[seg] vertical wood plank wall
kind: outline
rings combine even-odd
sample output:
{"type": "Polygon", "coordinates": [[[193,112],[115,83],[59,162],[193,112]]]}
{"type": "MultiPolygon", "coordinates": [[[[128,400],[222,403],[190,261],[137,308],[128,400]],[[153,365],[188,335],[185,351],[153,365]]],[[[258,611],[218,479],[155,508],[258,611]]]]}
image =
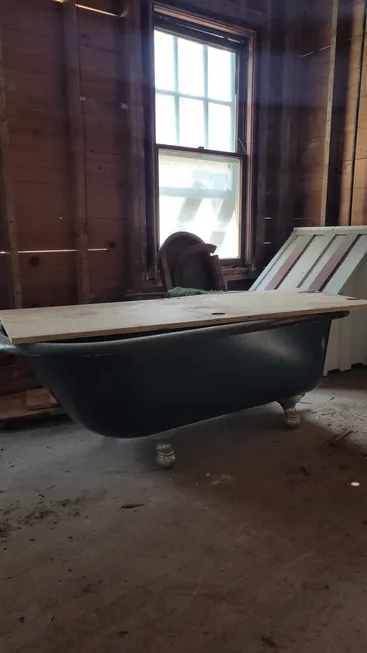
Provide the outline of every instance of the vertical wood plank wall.
{"type": "MultiPolygon", "coordinates": [[[[140,10],[145,0],[86,0],[79,6],[77,0],[13,0],[0,3],[1,52],[0,63],[1,156],[2,202],[0,217],[0,307],[60,305],[86,301],[96,302],[122,299],[126,293],[147,291],[145,230],[144,127],[141,98],[142,84],[140,10]]],[[[257,133],[261,155],[258,161],[259,182],[258,211],[259,237],[258,248],[261,252],[265,242],[274,241],[275,205],[265,206],[266,178],[270,180],[277,142],[269,156],[267,132],[275,108],[267,91],[267,72],[273,76],[267,46],[270,40],[271,6],[280,0],[182,0],[181,6],[256,29],[259,37],[259,70],[262,82],[258,111],[261,128],[257,133]],[[265,231],[264,213],[269,219],[265,231]]],[[[277,87],[283,83],[278,69],[277,87]]]]}
{"type": "Polygon", "coordinates": [[[294,225],[299,226],[322,225],[325,221],[323,214],[325,162],[325,149],[327,142],[328,130],[329,82],[330,68],[332,64],[332,21],[334,0],[311,0],[301,5],[301,38],[298,52],[299,76],[298,88],[299,92],[297,165],[296,196],[294,215],[294,225]]]}
{"type": "Polygon", "coordinates": [[[341,191],[340,224],[360,225],[367,224],[367,49],[366,28],[363,24],[364,4],[363,0],[350,0],[351,24],[351,33],[350,50],[348,66],[348,78],[343,129],[343,142],[341,180],[341,191]]]}
{"type": "MultiPolygon", "coordinates": [[[[127,118],[123,106],[125,98],[123,59],[121,52],[120,19],[112,2],[89,3],[109,9],[111,14],[100,14],[74,7],[74,22],[68,19],[69,2],[64,4],[50,0],[14,0],[2,4],[0,9],[7,118],[9,135],[8,170],[13,194],[23,307],[75,303],[79,301],[103,301],[121,298],[127,283],[124,249],[127,229],[125,207],[126,142],[127,118]],[[78,283],[78,267],[81,259],[84,278],[78,283]]],[[[7,216],[3,208],[0,223],[0,251],[9,251],[6,235],[7,216]]],[[[9,254],[0,255],[0,273],[3,280],[8,267],[9,254]]],[[[9,294],[0,281],[0,307],[9,305],[9,294]]]]}
{"type": "MultiPolygon", "coordinates": [[[[365,0],[315,0],[305,3],[301,0],[292,3],[293,12],[298,5],[302,36],[298,47],[296,42],[291,52],[284,51],[283,56],[295,59],[298,75],[293,77],[285,66],[285,86],[289,85],[296,99],[296,119],[291,129],[291,148],[286,157],[293,156],[296,182],[294,204],[290,223],[286,218],[282,225],[288,224],[287,233],[294,226],[354,225],[367,224],[367,59],[366,55],[367,41],[363,24],[365,0]]],[[[290,34],[292,30],[292,23],[288,13],[285,18],[285,30],[290,34]]]]}
{"type": "MultiPolygon", "coordinates": [[[[141,50],[140,10],[149,0],[85,0],[79,5],[78,0],[4,0],[0,5],[0,237],[0,309],[15,306],[31,307],[120,300],[130,293],[154,292],[158,286],[148,279],[146,242],[144,121],[142,99],[143,77],[141,50]]],[[[276,246],[277,187],[271,168],[278,166],[280,97],[283,80],[281,67],[270,49],[278,39],[275,33],[280,28],[281,18],[272,18],[278,0],[166,0],[169,4],[255,29],[258,37],[258,78],[256,144],[259,154],[257,161],[257,211],[259,259],[266,264],[276,246]],[[273,90],[268,90],[270,78],[273,90]]],[[[23,391],[37,386],[37,382],[22,362],[0,353],[0,395],[23,391]]]]}

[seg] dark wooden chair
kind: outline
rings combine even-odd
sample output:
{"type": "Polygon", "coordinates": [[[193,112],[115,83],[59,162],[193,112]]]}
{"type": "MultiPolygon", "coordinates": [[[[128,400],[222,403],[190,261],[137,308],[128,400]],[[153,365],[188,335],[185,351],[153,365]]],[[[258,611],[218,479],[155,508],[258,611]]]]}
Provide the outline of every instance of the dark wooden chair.
{"type": "Polygon", "coordinates": [[[188,232],[178,232],[169,236],[159,250],[158,257],[158,266],[163,287],[166,292],[174,287],[191,288],[203,290],[213,290],[224,291],[226,288],[218,256],[214,254],[217,246],[205,242],[197,236],[188,232]]]}

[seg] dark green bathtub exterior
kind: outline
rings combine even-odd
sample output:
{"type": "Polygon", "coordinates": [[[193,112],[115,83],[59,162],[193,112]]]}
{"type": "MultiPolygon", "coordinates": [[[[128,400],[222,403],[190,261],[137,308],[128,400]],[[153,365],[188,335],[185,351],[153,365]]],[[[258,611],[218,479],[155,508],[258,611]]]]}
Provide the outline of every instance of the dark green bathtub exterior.
{"type": "Polygon", "coordinates": [[[347,315],[339,313],[297,318],[286,321],[260,321],[143,335],[23,345],[15,348],[8,343],[7,349],[25,356],[42,383],[49,389],[69,415],[77,422],[97,433],[118,438],[135,438],[172,430],[182,426],[275,401],[283,402],[289,398],[311,391],[319,382],[322,376],[331,320],[347,315]]]}

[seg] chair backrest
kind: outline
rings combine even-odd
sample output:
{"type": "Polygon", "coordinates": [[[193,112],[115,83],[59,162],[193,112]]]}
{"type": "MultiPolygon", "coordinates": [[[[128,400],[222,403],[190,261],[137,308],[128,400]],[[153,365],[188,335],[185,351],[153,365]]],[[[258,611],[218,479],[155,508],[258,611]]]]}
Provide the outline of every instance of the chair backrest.
{"type": "Polygon", "coordinates": [[[226,290],[225,284],[218,257],[213,255],[216,249],[215,245],[207,244],[197,236],[188,232],[177,232],[169,237],[160,248],[158,255],[158,266],[164,290],[169,290],[174,287],[193,288],[205,290],[226,290]]]}

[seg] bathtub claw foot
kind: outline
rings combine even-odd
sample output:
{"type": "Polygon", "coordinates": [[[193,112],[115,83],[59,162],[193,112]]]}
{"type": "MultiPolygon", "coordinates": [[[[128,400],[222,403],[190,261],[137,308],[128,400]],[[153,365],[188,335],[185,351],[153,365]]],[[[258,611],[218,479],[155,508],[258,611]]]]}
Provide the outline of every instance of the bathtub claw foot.
{"type": "Polygon", "coordinates": [[[301,424],[301,418],[295,406],[300,400],[303,395],[297,395],[281,402],[279,402],[282,407],[284,411],[284,422],[288,428],[293,429],[298,428],[301,424]]]}
{"type": "Polygon", "coordinates": [[[156,452],[157,454],[156,459],[157,465],[165,469],[171,469],[174,465],[176,461],[176,457],[175,452],[172,446],[169,442],[156,442],[156,452]]]}

